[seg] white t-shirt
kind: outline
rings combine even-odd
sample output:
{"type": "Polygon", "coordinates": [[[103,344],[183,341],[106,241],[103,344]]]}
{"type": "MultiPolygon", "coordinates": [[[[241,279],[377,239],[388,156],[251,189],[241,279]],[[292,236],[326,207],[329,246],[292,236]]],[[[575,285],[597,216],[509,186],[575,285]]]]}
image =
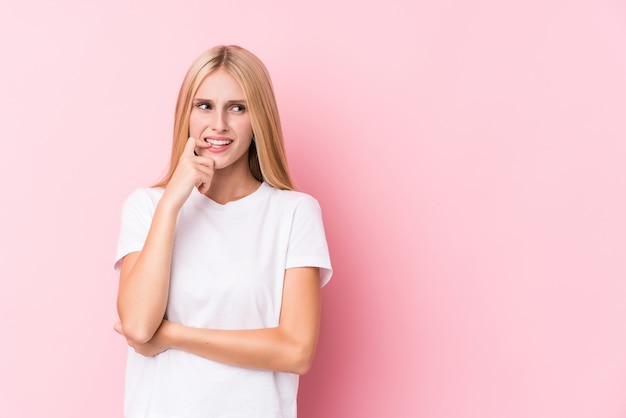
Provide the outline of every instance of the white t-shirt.
{"type": "MultiPolygon", "coordinates": [[[[252,329],[278,326],[285,269],[308,266],[320,267],[320,286],[326,285],[332,273],[319,204],[313,197],[300,192],[279,190],[263,183],[256,191],[242,199],[222,205],[194,190],[179,212],[172,258],[170,291],[166,315],[169,320],[192,327],[216,329],[252,329]]],[[[252,418],[296,418],[297,374],[248,369],[230,366],[179,350],[171,349],[152,357],[143,357],[129,348],[125,392],[125,418],[252,418]]],[[[165,190],[157,188],[136,189],[124,203],[115,267],[119,268],[120,260],[129,253],[142,250],[156,205],[165,190]]]]}

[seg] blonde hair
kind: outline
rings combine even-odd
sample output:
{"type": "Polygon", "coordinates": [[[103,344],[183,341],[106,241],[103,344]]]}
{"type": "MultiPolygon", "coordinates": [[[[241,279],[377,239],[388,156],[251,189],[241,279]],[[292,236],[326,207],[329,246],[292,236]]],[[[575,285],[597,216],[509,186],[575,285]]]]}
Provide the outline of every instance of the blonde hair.
{"type": "Polygon", "coordinates": [[[205,52],[192,63],[182,83],[176,106],[172,151],[169,169],[165,177],[153,187],[165,187],[172,177],[189,136],[189,122],[193,99],[200,85],[206,76],[218,69],[222,69],[229,73],[239,84],[244,92],[251,121],[253,136],[253,140],[248,152],[250,172],[257,180],[266,182],[272,186],[281,189],[294,190],[294,186],[288,168],[284,147],[282,130],[278,110],[270,77],[265,65],[254,55],[245,49],[235,45],[217,46],[205,52]]]}

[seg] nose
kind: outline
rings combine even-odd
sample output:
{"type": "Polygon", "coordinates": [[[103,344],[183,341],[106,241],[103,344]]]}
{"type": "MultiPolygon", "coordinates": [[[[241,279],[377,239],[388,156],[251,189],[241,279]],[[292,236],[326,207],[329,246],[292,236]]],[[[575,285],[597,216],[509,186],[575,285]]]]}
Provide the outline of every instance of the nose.
{"type": "Polygon", "coordinates": [[[213,117],[211,123],[211,127],[214,131],[219,132],[224,132],[228,130],[227,115],[224,110],[217,110],[213,113],[213,117]]]}

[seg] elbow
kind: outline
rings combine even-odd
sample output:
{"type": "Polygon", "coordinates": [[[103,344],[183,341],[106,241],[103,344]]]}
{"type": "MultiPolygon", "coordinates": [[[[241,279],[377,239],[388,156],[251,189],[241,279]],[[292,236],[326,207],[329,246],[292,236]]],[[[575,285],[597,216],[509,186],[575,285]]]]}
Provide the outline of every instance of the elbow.
{"type": "Polygon", "coordinates": [[[146,343],[152,339],[156,330],[152,330],[145,326],[139,326],[138,324],[126,323],[122,321],[122,331],[127,340],[129,340],[136,344],[142,344],[146,343]]]}
{"type": "Polygon", "coordinates": [[[303,363],[294,368],[293,373],[302,376],[306,374],[310,371],[312,365],[312,361],[307,363],[303,363]]]}
{"type": "Polygon", "coordinates": [[[308,373],[312,367],[315,354],[315,348],[308,345],[304,346],[299,346],[295,347],[289,367],[289,372],[300,375],[304,375],[308,373]]]}
{"type": "Polygon", "coordinates": [[[125,310],[118,300],[118,315],[120,319],[122,333],[126,339],[138,344],[143,344],[151,340],[162,322],[151,318],[140,315],[135,311],[127,309],[125,310]]]}

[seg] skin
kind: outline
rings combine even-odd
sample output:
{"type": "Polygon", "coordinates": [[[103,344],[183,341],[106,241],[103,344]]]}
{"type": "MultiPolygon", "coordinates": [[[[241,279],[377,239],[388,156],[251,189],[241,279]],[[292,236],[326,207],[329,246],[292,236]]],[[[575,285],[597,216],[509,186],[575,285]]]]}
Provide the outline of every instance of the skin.
{"type": "Polygon", "coordinates": [[[305,374],[309,369],[314,356],[319,331],[320,305],[319,270],[313,267],[286,269],[280,318],[278,327],[252,330],[219,330],[192,328],[163,319],[168,299],[171,259],[177,215],[194,187],[211,199],[222,204],[239,199],[255,191],[260,184],[251,174],[247,160],[247,153],[251,142],[252,130],[243,92],[235,79],[223,70],[217,70],[206,77],[195,96],[190,117],[190,135],[177,167],[156,208],[150,229],[142,251],[128,254],[122,261],[118,297],[118,312],[120,320],[114,327],[140,355],[153,356],[169,349],[183,350],[216,361],[240,367],[305,374]],[[208,138],[227,138],[233,142],[222,152],[214,152],[208,138]]]}

